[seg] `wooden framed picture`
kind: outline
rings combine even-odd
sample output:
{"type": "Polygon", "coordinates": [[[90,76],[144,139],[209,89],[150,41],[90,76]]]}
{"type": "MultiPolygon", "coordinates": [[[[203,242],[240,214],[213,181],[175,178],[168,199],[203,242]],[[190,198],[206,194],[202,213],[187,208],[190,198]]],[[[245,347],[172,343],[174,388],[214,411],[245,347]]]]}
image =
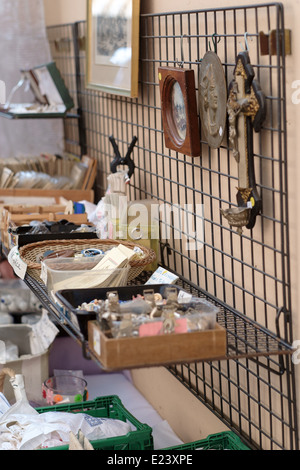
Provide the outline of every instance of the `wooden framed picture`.
{"type": "Polygon", "coordinates": [[[87,0],[87,18],[86,83],[87,88],[130,97],[138,97],[138,91],[139,37],[140,0],[87,0]]]}
{"type": "Polygon", "coordinates": [[[200,156],[200,139],[197,106],[194,71],[190,69],[161,67],[158,69],[160,89],[162,116],[165,141],[166,147],[189,156],[200,156]]]}

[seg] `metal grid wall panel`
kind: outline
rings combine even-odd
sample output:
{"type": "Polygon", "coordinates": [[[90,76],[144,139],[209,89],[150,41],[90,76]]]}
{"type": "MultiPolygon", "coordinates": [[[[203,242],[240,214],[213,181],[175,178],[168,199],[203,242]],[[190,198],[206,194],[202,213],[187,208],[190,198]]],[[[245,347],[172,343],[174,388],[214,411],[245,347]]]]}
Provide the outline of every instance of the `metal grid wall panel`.
{"type": "Polygon", "coordinates": [[[134,99],[88,90],[85,86],[85,22],[49,28],[49,36],[53,51],[53,56],[76,96],[82,121],[80,131],[73,125],[66,129],[66,148],[80,154],[83,148],[100,162],[96,193],[100,197],[106,188],[106,180],[114,154],[108,136],[115,136],[121,153],[125,155],[133,136],[139,137],[133,156],[136,167],[129,189],[131,199],[153,198],[161,207],[161,264],[178,274],[184,287],[219,304],[221,309],[220,322],[230,329],[229,350],[232,344],[231,358],[225,361],[171,367],[170,371],[221,419],[256,449],[295,449],[298,445],[294,374],[291,355],[268,355],[270,337],[261,339],[260,334],[268,330],[288,344],[292,343],[288,202],[284,32],[284,12],[281,4],[274,3],[238,7],[141,15],[140,32],[140,60],[139,97],[134,99]],[[192,68],[195,72],[197,90],[199,72],[204,54],[210,50],[216,51],[223,65],[227,84],[232,80],[237,56],[247,46],[256,77],[266,96],[267,116],[261,132],[254,137],[254,160],[258,190],[262,197],[263,209],[254,228],[239,235],[222,216],[220,210],[235,205],[238,182],[238,169],[229,146],[227,134],[219,150],[211,149],[200,132],[201,156],[194,158],[166,149],[164,141],[157,67],[163,66],[192,68]],[[260,32],[268,33],[275,30],[277,50],[275,55],[261,53],[260,32]],[[70,41],[70,48],[59,50],[56,42],[65,38],[70,41]],[[259,332],[242,318],[261,324],[259,332]],[[249,352],[250,342],[252,350],[260,351],[259,358],[249,352]],[[177,214],[184,218],[178,223],[177,214]]]}

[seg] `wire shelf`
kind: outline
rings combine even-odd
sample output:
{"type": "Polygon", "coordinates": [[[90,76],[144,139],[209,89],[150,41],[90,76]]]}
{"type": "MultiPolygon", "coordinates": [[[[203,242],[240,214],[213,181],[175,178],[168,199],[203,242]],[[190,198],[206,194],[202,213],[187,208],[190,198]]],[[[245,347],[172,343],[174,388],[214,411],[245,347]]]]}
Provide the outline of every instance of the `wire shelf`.
{"type": "MultiPolygon", "coordinates": [[[[241,315],[237,312],[230,311],[225,307],[196,289],[189,288],[188,291],[200,297],[205,298],[219,307],[220,311],[217,317],[218,323],[226,329],[227,337],[227,355],[216,360],[225,360],[271,356],[276,356],[293,354],[293,348],[271,332],[265,329],[255,322],[250,320],[246,317],[241,315]]],[[[80,331],[71,320],[69,314],[63,310],[55,299],[51,299],[51,295],[44,284],[38,281],[29,275],[26,275],[25,282],[36,294],[42,304],[53,317],[61,323],[63,327],[85,347],[84,338],[80,331]]],[[[148,277],[145,273],[135,280],[135,284],[143,284],[148,277]]],[[[179,286],[183,287],[184,282],[179,282],[179,286]]],[[[282,367],[282,363],[278,363],[279,368],[282,367]]]]}

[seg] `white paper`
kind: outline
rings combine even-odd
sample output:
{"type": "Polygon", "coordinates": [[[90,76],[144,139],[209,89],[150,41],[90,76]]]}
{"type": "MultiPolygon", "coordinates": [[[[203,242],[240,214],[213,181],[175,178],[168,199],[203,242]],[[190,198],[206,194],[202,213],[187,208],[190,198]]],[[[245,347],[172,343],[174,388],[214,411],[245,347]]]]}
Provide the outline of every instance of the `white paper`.
{"type": "Polygon", "coordinates": [[[31,348],[32,354],[40,354],[47,350],[52,343],[59,332],[58,328],[50,320],[46,311],[44,310],[40,321],[32,325],[32,332],[30,338],[31,348]]]}
{"type": "Polygon", "coordinates": [[[192,294],[189,293],[184,291],[185,290],[180,290],[178,294],[178,302],[181,303],[187,303],[191,301],[192,299],[192,294]]]}
{"type": "Polygon", "coordinates": [[[180,278],[174,274],[161,267],[159,267],[145,284],[145,285],[162,284],[173,284],[180,278]]]}
{"type": "Polygon", "coordinates": [[[90,440],[95,440],[125,435],[132,430],[130,424],[116,419],[93,417],[83,413],[51,412],[51,411],[40,414],[12,413],[13,407],[6,413],[0,417],[0,450],[32,450],[43,447],[53,446],[54,441],[59,445],[68,445],[70,432],[72,432],[76,435],[80,430],[90,440]]]}
{"type": "Polygon", "coordinates": [[[47,284],[47,268],[45,264],[46,263],[41,262],[41,272],[40,277],[42,281],[43,281],[46,286],[47,284]]]}
{"type": "Polygon", "coordinates": [[[3,393],[0,392],[0,416],[5,413],[7,412],[10,407],[10,405],[3,393]]]}
{"type": "Polygon", "coordinates": [[[10,250],[10,251],[7,258],[9,263],[12,267],[16,275],[23,280],[24,280],[27,270],[27,264],[21,259],[17,245],[10,250]]]}
{"type": "Polygon", "coordinates": [[[96,329],[94,329],[93,336],[93,348],[96,353],[100,356],[101,356],[101,345],[100,332],[96,329]]]}

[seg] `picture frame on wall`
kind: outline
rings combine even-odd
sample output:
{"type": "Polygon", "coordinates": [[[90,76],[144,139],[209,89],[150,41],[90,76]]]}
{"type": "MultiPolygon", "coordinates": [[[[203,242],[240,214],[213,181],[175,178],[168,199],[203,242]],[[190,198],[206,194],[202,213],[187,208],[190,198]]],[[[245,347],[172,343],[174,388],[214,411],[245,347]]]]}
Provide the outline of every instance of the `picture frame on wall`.
{"type": "Polygon", "coordinates": [[[140,9],[140,0],[87,0],[87,38],[86,61],[86,88],[129,97],[138,97],[139,39],[140,9]]]}
{"type": "Polygon", "coordinates": [[[194,71],[190,69],[163,67],[159,67],[158,72],[161,100],[162,119],[164,134],[165,146],[170,149],[192,157],[201,155],[200,136],[199,129],[197,105],[194,71]]]}

